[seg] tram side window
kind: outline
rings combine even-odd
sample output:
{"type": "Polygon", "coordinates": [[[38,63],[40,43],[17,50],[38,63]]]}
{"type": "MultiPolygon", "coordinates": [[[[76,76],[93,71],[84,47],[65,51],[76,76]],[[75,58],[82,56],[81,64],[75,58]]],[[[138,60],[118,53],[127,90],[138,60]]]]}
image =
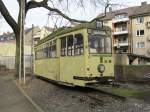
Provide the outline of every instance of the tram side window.
{"type": "Polygon", "coordinates": [[[74,38],[74,51],[75,49],[74,53],[75,55],[79,55],[83,54],[83,50],[84,52],[83,47],[83,35],[81,34],[76,34],[74,38]]]}
{"type": "Polygon", "coordinates": [[[38,52],[39,51],[35,50],[35,60],[39,59],[38,58],[38,52]]]}
{"type": "Polygon", "coordinates": [[[49,52],[49,57],[51,58],[55,58],[56,56],[56,41],[52,41],[51,43],[50,41],[49,52]]]}
{"type": "Polygon", "coordinates": [[[43,50],[43,58],[48,58],[48,47],[45,47],[43,50]]]}
{"type": "Polygon", "coordinates": [[[43,49],[40,49],[40,54],[39,52],[40,56],[40,59],[44,58],[43,57],[43,49]]]}
{"type": "Polygon", "coordinates": [[[43,58],[42,57],[42,49],[40,49],[35,52],[35,56],[36,60],[43,58]]]}
{"type": "Polygon", "coordinates": [[[69,35],[67,39],[67,55],[70,56],[74,55],[74,43],[73,45],[74,40],[73,35],[69,35]]]}
{"type": "Polygon", "coordinates": [[[50,53],[52,58],[56,57],[56,45],[57,44],[51,46],[51,53],[50,53]]]}
{"type": "Polygon", "coordinates": [[[66,37],[63,37],[61,40],[61,56],[66,56],[67,49],[66,48],[66,37]]]}

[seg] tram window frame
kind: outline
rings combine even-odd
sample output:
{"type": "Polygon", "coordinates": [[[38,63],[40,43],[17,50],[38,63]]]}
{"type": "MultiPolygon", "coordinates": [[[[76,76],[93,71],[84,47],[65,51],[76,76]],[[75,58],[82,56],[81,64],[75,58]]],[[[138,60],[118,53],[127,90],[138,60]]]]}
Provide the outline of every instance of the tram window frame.
{"type": "Polygon", "coordinates": [[[83,55],[84,54],[84,37],[82,33],[79,33],[74,35],[74,55],[83,55]],[[81,38],[82,41],[80,43],[78,43],[78,39],[81,38]],[[75,43],[75,41],[77,41],[78,44],[75,43]],[[75,40],[76,38],[77,40],[75,40]],[[79,51],[78,50],[79,50],[79,51]],[[76,52],[77,51],[77,52],[76,52]],[[79,52],[79,53],[78,53],[79,52]]]}
{"type": "Polygon", "coordinates": [[[38,52],[36,48],[35,53],[35,59],[36,61],[38,59],[37,55],[38,57],[38,52]]]}
{"type": "Polygon", "coordinates": [[[65,36],[66,37],[62,37],[61,40],[61,56],[64,57],[62,56],[67,56],[67,37],[65,36]],[[63,43],[63,41],[64,41],[64,42],[63,43]]]}
{"type": "Polygon", "coordinates": [[[74,36],[73,35],[69,35],[68,37],[67,35],[67,56],[73,56],[74,54],[74,36]]]}
{"type": "Polygon", "coordinates": [[[44,60],[46,58],[48,58],[49,51],[48,48],[48,44],[46,43],[43,48],[43,56],[44,60]]]}
{"type": "Polygon", "coordinates": [[[56,58],[57,56],[57,50],[56,46],[57,48],[56,44],[56,40],[52,40],[51,42],[50,40],[50,44],[48,48],[49,50],[49,58],[56,58]]]}
{"type": "Polygon", "coordinates": [[[42,59],[42,49],[39,49],[38,52],[38,59],[42,59]]]}
{"type": "Polygon", "coordinates": [[[89,33],[88,38],[88,39],[89,53],[92,54],[112,54],[112,41],[111,37],[110,37],[107,35],[99,34],[93,35],[89,33]],[[104,51],[102,52],[97,53],[99,52],[94,52],[92,51],[91,53],[90,41],[91,41],[93,37],[92,36],[96,37],[99,36],[103,36],[101,38],[105,39],[104,40],[104,44],[103,42],[104,46],[104,50],[103,48],[104,51]],[[109,43],[110,41],[109,46],[107,46],[108,42],[107,38],[108,40],[109,38],[109,43]],[[109,48],[110,48],[110,49],[109,50],[109,48]]]}

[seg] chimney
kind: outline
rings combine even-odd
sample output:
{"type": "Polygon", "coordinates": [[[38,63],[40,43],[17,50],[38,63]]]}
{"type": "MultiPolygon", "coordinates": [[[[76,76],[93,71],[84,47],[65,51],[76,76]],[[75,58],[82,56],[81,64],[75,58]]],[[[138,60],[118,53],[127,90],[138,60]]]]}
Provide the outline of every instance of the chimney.
{"type": "Polygon", "coordinates": [[[109,12],[112,12],[112,7],[109,7],[109,12]]]}
{"type": "Polygon", "coordinates": [[[147,4],[146,0],[145,2],[141,2],[141,6],[143,6],[147,5],[147,4]]]}

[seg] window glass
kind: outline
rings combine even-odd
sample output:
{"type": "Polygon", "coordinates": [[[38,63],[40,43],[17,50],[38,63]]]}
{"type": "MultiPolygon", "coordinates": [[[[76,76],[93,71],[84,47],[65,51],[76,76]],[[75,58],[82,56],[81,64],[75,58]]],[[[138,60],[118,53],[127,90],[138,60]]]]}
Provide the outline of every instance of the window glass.
{"type": "Polygon", "coordinates": [[[49,57],[52,58],[56,57],[57,53],[56,52],[56,40],[54,40],[50,42],[50,45],[48,49],[49,51],[49,57]]]}
{"type": "Polygon", "coordinates": [[[67,39],[67,55],[71,56],[74,55],[74,43],[73,45],[74,40],[73,35],[69,35],[67,39]]]}
{"type": "Polygon", "coordinates": [[[101,35],[93,35],[89,37],[89,41],[90,53],[111,53],[111,38],[106,37],[101,35]]]}
{"type": "Polygon", "coordinates": [[[127,14],[119,14],[121,15],[117,15],[116,14],[115,19],[122,19],[127,17],[127,14]]]}
{"type": "Polygon", "coordinates": [[[56,44],[52,46],[51,47],[51,56],[52,58],[56,57],[56,44]]]}
{"type": "Polygon", "coordinates": [[[140,30],[140,35],[144,35],[144,30],[140,30]]]}
{"type": "Polygon", "coordinates": [[[140,34],[138,29],[137,32],[137,36],[141,35],[140,34]]]}
{"type": "Polygon", "coordinates": [[[137,30],[137,36],[143,36],[144,34],[144,30],[137,30]]]}
{"type": "Polygon", "coordinates": [[[137,42],[137,46],[136,44],[137,48],[145,48],[145,42],[137,42]]]}
{"type": "Polygon", "coordinates": [[[66,44],[66,37],[63,37],[61,40],[61,56],[66,56],[67,51],[66,44]]]}
{"type": "Polygon", "coordinates": [[[43,50],[43,58],[48,58],[48,47],[45,47],[43,50]]]}
{"type": "Polygon", "coordinates": [[[103,52],[110,53],[111,53],[111,38],[105,38],[105,51],[103,52]]]}
{"type": "Polygon", "coordinates": [[[48,44],[45,44],[43,50],[43,58],[48,58],[48,44]]]}
{"type": "Polygon", "coordinates": [[[143,23],[144,22],[144,18],[142,17],[138,17],[137,19],[137,23],[143,23]]]}
{"type": "Polygon", "coordinates": [[[42,57],[42,49],[38,49],[40,50],[36,50],[35,53],[35,59],[41,59],[42,57]]]}
{"type": "Polygon", "coordinates": [[[79,55],[83,54],[83,35],[81,34],[76,34],[74,38],[74,46],[75,52],[74,50],[74,55],[79,55]]]}

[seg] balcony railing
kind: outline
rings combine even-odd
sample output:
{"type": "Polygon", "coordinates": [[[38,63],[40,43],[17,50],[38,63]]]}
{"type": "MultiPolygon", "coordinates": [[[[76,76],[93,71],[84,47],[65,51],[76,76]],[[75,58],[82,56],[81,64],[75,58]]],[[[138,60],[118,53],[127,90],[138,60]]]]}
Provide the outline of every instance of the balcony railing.
{"type": "Polygon", "coordinates": [[[113,19],[112,22],[113,23],[125,22],[129,21],[129,18],[127,17],[125,18],[123,18],[113,19]]]}
{"type": "Polygon", "coordinates": [[[114,47],[118,47],[119,46],[120,47],[125,46],[129,46],[129,43],[126,41],[120,41],[122,42],[118,42],[114,44],[114,47]]]}
{"type": "Polygon", "coordinates": [[[119,35],[124,34],[128,34],[128,30],[127,29],[125,30],[114,31],[113,35],[119,35]]]}

